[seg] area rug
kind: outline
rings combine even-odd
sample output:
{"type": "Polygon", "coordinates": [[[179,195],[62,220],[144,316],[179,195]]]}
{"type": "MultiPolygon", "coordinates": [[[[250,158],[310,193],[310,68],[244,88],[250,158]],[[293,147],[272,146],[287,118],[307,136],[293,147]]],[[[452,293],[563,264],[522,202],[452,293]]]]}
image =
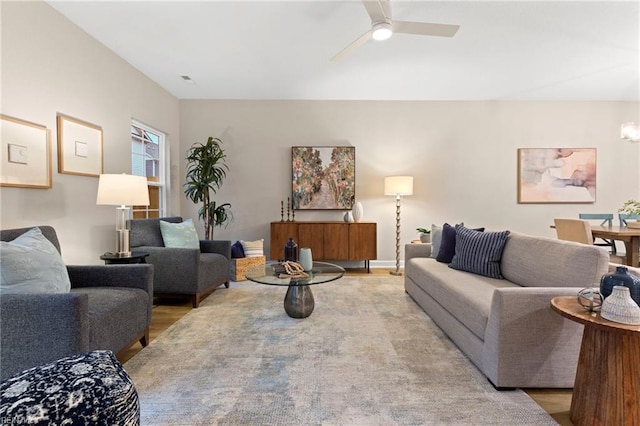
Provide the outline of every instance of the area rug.
{"type": "Polygon", "coordinates": [[[528,425],[557,424],[523,391],[497,391],[404,291],[402,277],[349,277],[312,287],[315,298],[315,310],[307,319],[291,319],[283,310],[284,288],[246,282],[232,283],[231,288],[216,291],[125,364],[140,396],[142,425],[528,425]]]}

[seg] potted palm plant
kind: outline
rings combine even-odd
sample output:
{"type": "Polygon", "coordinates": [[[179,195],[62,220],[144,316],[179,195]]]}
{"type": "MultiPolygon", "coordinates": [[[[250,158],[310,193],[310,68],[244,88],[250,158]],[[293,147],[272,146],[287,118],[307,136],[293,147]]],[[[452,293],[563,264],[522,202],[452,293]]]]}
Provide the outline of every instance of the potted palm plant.
{"type": "Polygon", "coordinates": [[[222,140],[210,136],[205,144],[195,142],[187,152],[187,165],[186,182],[183,186],[186,196],[195,203],[203,203],[198,212],[198,217],[204,221],[206,239],[213,239],[214,227],[226,225],[233,219],[230,209],[232,204],[228,203],[218,204],[212,197],[220,188],[228,170],[226,163],[226,155],[222,147],[222,140]]]}

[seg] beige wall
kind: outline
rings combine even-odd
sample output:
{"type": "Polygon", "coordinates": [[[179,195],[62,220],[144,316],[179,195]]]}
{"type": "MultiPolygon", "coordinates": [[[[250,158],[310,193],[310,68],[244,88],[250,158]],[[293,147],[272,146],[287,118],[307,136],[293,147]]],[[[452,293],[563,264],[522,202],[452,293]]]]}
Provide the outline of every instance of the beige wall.
{"type": "MultiPolygon", "coordinates": [[[[43,125],[51,130],[53,178],[53,187],[49,189],[28,189],[4,187],[0,189],[0,227],[7,228],[46,224],[53,225],[58,231],[65,262],[86,264],[99,263],[99,254],[114,249],[115,207],[95,205],[98,178],[58,174],[57,167],[56,113],[60,112],[102,126],[104,139],[104,173],[131,172],[130,139],[130,123],[133,118],[168,133],[168,139],[177,148],[179,123],[178,100],[93,39],[44,2],[3,2],[1,4],[1,61],[1,113],[43,125]]],[[[180,192],[170,202],[178,210],[180,192]]],[[[172,148],[174,163],[182,156],[172,148]]]]}
{"type": "MultiPolygon", "coordinates": [[[[181,186],[184,174],[184,154],[192,142],[205,140],[209,135],[223,138],[231,168],[218,200],[232,203],[235,220],[228,228],[215,230],[218,238],[236,239],[266,238],[268,249],[269,221],[280,220],[280,204],[290,193],[290,147],[296,145],[352,145],[356,147],[356,192],[365,209],[365,220],[378,222],[379,258],[393,265],[395,257],[395,210],[393,198],[382,196],[384,176],[407,173],[415,176],[414,196],[402,200],[402,243],[418,237],[414,228],[447,221],[553,236],[548,226],[554,216],[574,216],[581,211],[613,212],[626,199],[640,196],[640,145],[619,141],[619,124],[625,121],[637,121],[640,114],[638,103],[606,102],[410,102],[330,101],[179,101],[53,10],[44,2],[0,2],[2,44],[1,113],[48,126],[52,130],[53,189],[0,188],[0,228],[49,224],[57,227],[66,263],[99,263],[98,255],[113,248],[114,207],[94,205],[98,179],[57,173],[56,112],[64,113],[104,127],[104,171],[108,173],[130,172],[129,127],[131,117],[168,133],[171,150],[172,195],[169,213],[197,219],[197,207],[184,198],[181,186]],[[598,201],[592,205],[518,205],[516,201],[516,149],[522,147],[596,147],[598,151],[598,201]]],[[[297,219],[341,220],[341,211],[298,212],[297,219]]]]}
{"type": "MultiPolygon", "coordinates": [[[[612,102],[486,102],[256,101],[206,101],[182,100],[180,110],[182,152],[194,141],[204,141],[209,135],[222,138],[228,155],[229,175],[217,199],[232,203],[235,220],[228,228],[215,230],[219,238],[242,239],[269,238],[268,222],[280,220],[280,202],[290,193],[290,147],[297,145],[351,145],[356,147],[356,199],[363,203],[365,220],[378,222],[378,258],[389,261],[395,259],[395,205],[393,197],[382,196],[384,176],[400,174],[414,175],[414,195],[402,200],[402,244],[418,237],[415,228],[448,221],[548,236],[555,236],[549,227],[554,217],[572,217],[581,212],[615,212],[625,199],[639,196],[640,144],[630,144],[619,139],[619,123],[639,117],[638,103],[612,102]],[[516,180],[516,149],[525,147],[596,147],[598,157],[597,200],[595,204],[522,205],[517,203],[516,180]]],[[[296,219],[340,220],[343,213],[332,211],[306,211],[297,213],[296,219]]],[[[185,216],[197,217],[196,206],[183,200],[182,211],[185,216]]]]}

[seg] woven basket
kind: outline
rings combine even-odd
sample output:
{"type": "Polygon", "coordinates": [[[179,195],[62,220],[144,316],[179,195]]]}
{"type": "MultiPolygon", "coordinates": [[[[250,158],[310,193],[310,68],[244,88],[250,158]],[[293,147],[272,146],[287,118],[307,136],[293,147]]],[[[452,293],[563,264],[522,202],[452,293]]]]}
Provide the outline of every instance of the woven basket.
{"type": "Polygon", "coordinates": [[[250,269],[257,266],[264,265],[266,262],[266,256],[256,256],[258,257],[253,257],[237,258],[231,259],[230,268],[230,273],[232,281],[241,281],[246,280],[245,273],[250,269]]]}

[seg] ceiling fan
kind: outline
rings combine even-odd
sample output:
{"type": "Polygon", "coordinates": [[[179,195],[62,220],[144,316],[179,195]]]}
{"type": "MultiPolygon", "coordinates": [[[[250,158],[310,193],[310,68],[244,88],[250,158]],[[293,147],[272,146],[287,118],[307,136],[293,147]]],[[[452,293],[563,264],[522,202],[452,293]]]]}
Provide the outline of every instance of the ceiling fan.
{"type": "Polygon", "coordinates": [[[443,24],[420,22],[398,21],[392,21],[391,5],[389,0],[361,0],[371,19],[371,29],[350,44],[332,58],[331,61],[340,61],[371,39],[378,40],[385,40],[391,37],[393,33],[398,33],[445,37],[453,37],[459,29],[460,25],[443,24]]]}

